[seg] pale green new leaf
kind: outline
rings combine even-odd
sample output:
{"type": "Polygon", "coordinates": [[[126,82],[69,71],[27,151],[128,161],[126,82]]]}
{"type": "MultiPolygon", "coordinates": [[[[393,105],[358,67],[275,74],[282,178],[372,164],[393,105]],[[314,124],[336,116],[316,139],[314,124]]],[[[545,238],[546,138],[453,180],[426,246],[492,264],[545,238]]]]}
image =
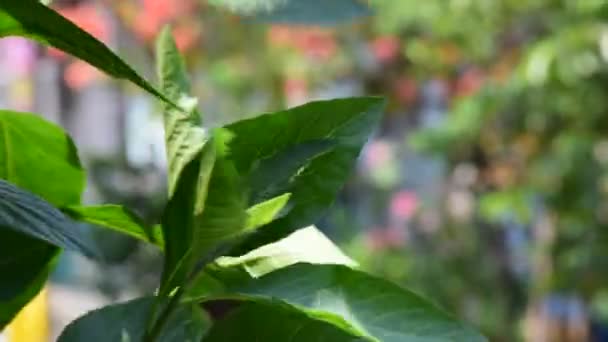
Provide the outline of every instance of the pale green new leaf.
{"type": "Polygon", "coordinates": [[[197,100],[189,96],[190,86],[187,74],[183,60],[177,48],[169,27],[165,27],[160,34],[156,44],[157,72],[161,89],[170,99],[179,104],[182,110],[168,105],[164,105],[164,122],[167,151],[169,182],[169,196],[173,195],[179,177],[186,165],[198,156],[208,138],[207,133],[200,126],[200,115],[197,109],[197,100]]]}
{"type": "MultiPolygon", "coordinates": [[[[166,244],[166,259],[161,292],[166,294],[185,280],[201,260],[209,257],[219,245],[244,232],[247,217],[246,210],[247,204],[240,177],[231,161],[225,158],[227,135],[220,129],[208,132],[200,128],[200,115],[196,109],[196,101],[191,101],[182,111],[166,106],[164,112],[165,132],[169,166],[169,202],[163,216],[163,232],[166,244]]],[[[184,65],[169,29],[165,28],[157,42],[158,71],[161,87],[174,101],[188,101],[189,86],[184,65]]]]}
{"type": "Polygon", "coordinates": [[[111,76],[129,80],[155,96],[168,103],[172,103],[127,64],[115,54],[104,44],[50,8],[34,0],[1,0],[0,5],[0,37],[13,36],[21,36],[33,39],[41,43],[57,48],[85,61],[111,76]]]}
{"type": "Polygon", "coordinates": [[[239,257],[220,257],[215,262],[221,267],[233,267],[237,266],[242,267],[253,277],[259,277],[271,272],[299,263],[322,264],[331,264],[344,265],[353,267],[357,264],[342,252],[336,245],[314,226],[311,226],[297,231],[285,238],[276,242],[261,247],[239,257]]]}
{"type": "Polygon", "coordinates": [[[226,287],[231,283],[241,281],[248,281],[252,278],[257,278],[277,270],[299,263],[344,265],[355,268],[356,263],[342,252],[337,246],[315,227],[311,226],[297,231],[282,240],[263,246],[244,255],[237,257],[221,257],[216,260],[215,264],[210,266],[196,278],[191,288],[185,296],[188,301],[194,301],[226,291],[226,287]]]}
{"type": "Polygon", "coordinates": [[[252,231],[259,227],[269,223],[278,217],[283,209],[285,209],[291,194],[283,194],[285,195],[278,196],[271,199],[255,205],[247,209],[247,221],[244,230],[247,231],[252,231]]]}
{"type": "Polygon", "coordinates": [[[107,205],[89,206],[71,206],[62,208],[63,212],[75,220],[111,229],[120,233],[125,234],[145,242],[153,244],[163,249],[164,245],[162,231],[159,226],[151,227],[144,223],[140,217],[124,206],[108,204],[107,205]]]}

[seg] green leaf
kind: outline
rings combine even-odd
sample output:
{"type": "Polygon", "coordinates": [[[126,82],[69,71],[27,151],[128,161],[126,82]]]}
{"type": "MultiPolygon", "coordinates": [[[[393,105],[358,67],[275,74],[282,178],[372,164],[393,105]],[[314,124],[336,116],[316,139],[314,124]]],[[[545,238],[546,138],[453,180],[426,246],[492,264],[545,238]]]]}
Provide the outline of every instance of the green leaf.
{"type": "Polygon", "coordinates": [[[177,48],[169,27],[165,27],[160,34],[156,43],[157,73],[162,91],[173,101],[180,104],[181,110],[168,105],[164,106],[164,122],[168,164],[169,182],[169,196],[173,195],[178,180],[185,167],[193,160],[199,156],[205,143],[208,139],[208,134],[199,126],[201,122],[200,114],[197,109],[197,100],[189,96],[190,85],[183,60],[177,48]]]}
{"type": "Polygon", "coordinates": [[[14,317],[42,288],[48,276],[54,265],[55,258],[59,253],[59,249],[49,244],[6,229],[0,229],[0,332],[14,317]]]}
{"type": "Polygon", "coordinates": [[[263,246],[244,255],[239,257],[221,257],[216,260],[217,264],[221,267],[228,267],[241,266],[253,277],[259,277],[276,270],[302,262],[314,264],[332,264],[352,266],[356,266],[356,263],[342,252],[336,245],[314,226],[311,226],[297,231],[285,238],[276,242],[263,246]]]}
{"type": "MultiPolygon", "coordinates": [[[[56,206],[61,206],[79,203],[84,186],[84,175],[74,146],[69,136],[60,128],[35,115],[8,111],[0,111],[0,178],[38,195],[56,206]]],[[[0,330],[26,304],[40,291],[54,265],[59,249],[48,243],[16,232],[14,228],[0,227],[0,330]]],[[[45,213],[39,213],[36,209],[36,215],[22,218],[37,225],[44,225],[38,218],[45,213]]],[[[3,220],[18,219],[10,214],[3,211],[3,220]]],[[[12,203],[8,205],[13,209],[19,203],[12,203]]],[[[37,227],[44,230],[50,227],[37,227]]],[[[2,195],[0,199],[7,200],[2,195]]],[[[46,208],[50,205],[42,204],[46,208]]]]}
{"type": "Polygon", "coordinates": [[[50,8],[34,0],[3,0],[0,4],[0,37],[13,36],[21,36],[33,39],[41,43],[57,48],[85,61],[111,76],[117,78],[129,80],[151,94],[168,103],[173,104],[170,100],[157,90],[105,45],[83,30],[50,8]]]}
{"type": "Polygon", "coordinates": [[[361,342],[366,340],[347,333],[325,322],[313,319],[304,314],[276,305],[271,306],[262,304],[250,303],[239,308],[212,326],[208,334],[202,341],[207,342],[231,342],[254,341],[268,342],[273,341],[300,342],[318,342],[322,341],[341,342],[361,342]]]}
{"type": "Polygon", "coordinates": [[[284,194],[253,206],[247,209],[247,222],[245,226],[245,230],[254,230],[259,227],[269,223],[279,216],[281,212],[286,206],[291,194],[284,194]]]}
{"type": "Polygon", "coordinates": [[[395,342],[420,341],[485,341],[482,336],[468,327],[460,323],[419,296],[394,284],[345,266],[337,265],[322,265],[298,264],[269,274],[245,284],[240,282],[228,284],[225,294],[210,299],[238,299],[271,304],[278,300],[301,312],[312,318],[332,324],[354,335],[367,337],[371,341],[395,342]]]}
{"type": "Polygon", "coordinates": [[[73,221],[66,217],[63,213],[41,198],[31,193],[21,189],[6,181],[0,179],[0,229],[9,229],[42,240],[59,247],[79,252],[90,257],[99,255],[93,242],[73,221]]]}
{"type": "Polygon", "coordinates": [[[276,160],[284,159],[287,155],[284,151],[292,151],[302,144],[314,153],[300,153],[306,162],[290,177],[285,177],[289,181],[280,187],[281,193],[291,193],[290,203],[291,209],[289,213],[265,226],[259,228],[255,234],[240,246],[231,252],[232,255],[240,255],[250,250],[279,239],[299,228],[313,224],[332,203],[354,166],[361,149],[381,118],[385,102],[382,98],[364,97],[314,102],[288,110],[263,115],[226,126],[225,129],[232,135],[227,145],[228,159],[234,161],[238,173],[242,175],[251,175],[256,173],[256,169],[264,168],[267,173],[281,174],[280,164],[273,170],[262,165],[266,163],[274,164],[276,160]],[[316,149],[310,148],[320,141],[324,142],[322,148],[316,149]]]}
{"type": "Polygon", "coordinates": [[[169,165],[169,201],[163,216],[163,233],[166,244],[166,255],[161,294],[166,294],[179,285],[189,276],[201,259],[213,260],[218,247],[226,241],[239,235],[244,231],[247,217],[247,204],[240,177],[231,161],[226,158],[226,142],[229,137],[220,129],[209,132],[198,127],[201,115],[197,112],[195,102],[188,99],[189,87],[184,66],[169,30],[165,29],[157,41],[158,71],[162,89],[175,101],[185,100],[191,102],[186,112],[178,111],[166,106],[164,113],[165,132],[169,165]]]}
{"type": "Polygon", "coordinates": [[[141,218],[124,206],[107,204],[109,205],[89,206],[71,206],[62,208],[62,211],[73,219],[95,225],[108,228],[135,238],[148,243],[154,244],[162,249],[164,246],[162,231],[159,226],[151,227],[145,224],[141,218]]]}
{"type": "Polygon", "coordinates": [[[256,203],[260,201],[269,199],[285,192],[285,189],[289,189],[290,183],[295,175],[317,157],[330,151],[336,146],[329,140],[320,140],[301,143],[278,152],[267,158],[257,161],[249,178],[249,182],[251,189],[251,202],[256,203]]]}
{"type": "Polygon", "coordinates": [[[233,282],[241,280],[247,281],[251,278],[257,278],[277,270],[299,263],[344,265],[353,267],[357,264],[342,252],[337,246],[315,227],[311,226],[297,231],[282,240],[263,246],[240,257],[219,257],[214,264],[207,267],[206,272],[201,273],[194,281],[192,286],[185,296],[187,301],[201,300],[208,296],[225,291],[223,282],[233,282]]]}
{"type": "Polygon", "coordinates": [[[225,7],[234,12],[252,18],[256,21],[271,23],[330,26],[354,20],[371,14],[370,8],[361,1],[355,0],[334,0],[330,1],[316,0],[251,0],[247,1],[237,0],[211,0],[210,3],[220,6],[225,7]]]}
{"type": "Polygon", "coordinates": [[[85,180],[85,174],[81,167],[75,146],[69,136],[59,127],[33,114],[0,110],[0,177],[24,189],[37,194],[56,206],[62,206],[79,203],[85,180]]]}
{"type": "MultiPolygon", "coordinates": [[[[77,319],[68,325],[59,337],[58,342],[78,342],[85,341],[94,342],[123,341],[138,342],[143,340],[148,316],[155,301],[154,297],[145,297],[114,305],[107,306],[89,313],[77,319]]],[[[201,309],[194,305],[184,305],[175,312],[156,341],[162,342],[183,341],[195,342],[201,340],[209,326],[208,320],[201,309]]]]}

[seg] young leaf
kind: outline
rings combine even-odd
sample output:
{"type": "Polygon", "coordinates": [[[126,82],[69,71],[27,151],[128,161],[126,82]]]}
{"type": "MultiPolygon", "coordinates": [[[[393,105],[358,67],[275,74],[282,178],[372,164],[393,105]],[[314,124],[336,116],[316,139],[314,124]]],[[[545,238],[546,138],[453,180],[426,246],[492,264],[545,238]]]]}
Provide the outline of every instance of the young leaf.
{"type": "Polygon", "coordinates": [[[328,341],[335,342],[362,342],[367,340],[360,337],[349,334],[325,322],[313,319],[302,313],[290,310],[278,305],[269,305],[250,303],[239,308],[212,326],[208,334],[202,341],[207,342],[275,341],[304,342],[328,341]]]}
{"type": "Polygon", "coordinates": [[[339,265],[321,265],[299,264],[269,274],[257,279],[252,279],[248,284],[236,283],[228,286],[224,295],[219,295],[214,299],[239,299],[270,304],[280,301],[316,320],[324,321],[357,336],[364,336],[371,341],[396,342],[419,341],[485,341],[483,337],[473,330],[455,320],[419,296],[394,284],[371,276],[351,268],[339,265]]]}
{"type": "Polygon", "coordinates": [[[231,267],[240,266],[244,268],[252,277],[256,278],[285,267],[299,263],[344,265],[353,267],[357,264],[342,252],[336,245],[314,226],[311,226],[297,231],[285,238],[276,242],[263,246],[244,255],[239,257],[221,257],[216,260],[217,264],[221,267],[231,267]]]}
{"type": "MultiPolygon", "coordinates": [[[[148,316],[155,301],[155,297],[144,297],[127,302],[108,306],[88,313],[72,322],[66,327],[57,342],[78,342],[87,341],[92,342],[125,341],[135,342],[143,341],[148,316]]],[[[162,342],[182,341],[191,342],[200,341],[208,328],[209,324],[208,319],[200,308],[194,305],[184,305],[179,308],[165,325],[164,329],[155,341],[162,342]]]]}
{"type": "Polygon", "coordinates": [[[105,45],[67,19],[48,7],[35,0],[2,0],[0,4],[0,37],[11,36],[21,36],[33,39],[43,44],[55,47],[85,61],[111,76],[129,80],[160,99],[175,106],[175,104],[157,90],[105,45]]]}
{"type": "Polygon", "coordinates": [[[59,249],[49,244],[6,229],[0,229],[0,332],[14,317],[42,288],[54,264],[55,257],[59,254],[59,249]]]}
{"type": "Polygon", "coordinates": [[[330,1],[318,0],[260,0],[252,1],[230,0],[211,0],[210,3],[224,7],[234,12],[261,22],[288,24],[313,25],[331,26],[354,20],[371,14],[370,8],[361,1],[357,0],[334,0],[330,1]]]}
{"type": "Polygon", "coordinates": [[[183,60],[177,48],[169,27],[165,27],[161,32],[156,43],[157,72],[162,91],[173,101],[180,104],[182,110],[169,106],[164,106],[164,122],[168,164],[169,192],[169,197],[173,195],[178,179],[187,164],[198,157],[208,137],[207,133],[200,127],[200,114],[197,109],[197,100],[189,97],[190,85],[183,60]]]}
{"type": "Polygon", "coordinates": [[[62,208],[62,211],[73,219],[95,225],[108,228],[135,238],[148,243],[154,244],[163,250],[164,244],[162,232],[159,226],[153,227],[148,226],[143,222],[141,218],[127,208],[119,205],[113,205],[88,206],[71,206],[62,208]]]}
{"type": "Polygon", "coordinates": [[[42,240],[59,247],[79,252],[90,257],[99,255],[94,244],[86,234],[72,221],[57,209],[41,198],[31,193],[21,189],[4,180],[0,180],[0,229],[9,229],[42,240]]]}
{"type": "Polygon", "coordinates": [[[247,281],[251,278],[257,278],[277,270],[299,263],[344,265],[353,267],[357,264],[342,252],[336,245],[314,226],[298,230],[287,237],[274,243],[263,246],[240,257],[221,257],[217,259],[215,265],[210,266],[196,278],[192,287],[186,295],[187,300],[201,300],[206,297],[225,290],[224,282],[230,283],[236,280],[242,280],[247,281]]]}
{"type": "MultiPolygon", "coordinates": [[[[208,258],[218,246],[227,240],[238,235],[244,230],[247,218],[245,194],[243,190],[240,177],[231,161],[225,158],[226,142],[227,137],[221,129],[208,132],[199,127],[200,115],[196,109],[195,102],[191,102],[186,111],[178,111],[166,106],[164,113],[165,132],[169,166],[169,202],[163,216],[163,232],[166,244],[166,257],[161,290],[161,294],[166,294],[181,283],[195,267],[200,260],[208,258]]],[[[164,29],[157,42],[158,71],[162,89],[176,102],[188,98],[189,87],[184,66],[169,29],[164,29]]]]}
{"type": "Polygon", "coordinates": [[[256,229],[259,227],[269,223],[278,217],[281,211],[286,208],[287,203],[291,195],[288,193],[268,200],[253,206],[247,209],[247,221],[244,229],[247,231],[251,231],[256,229]]]}
{"type": "Polygon", "coordinates": [[[40,196],[54,205],[62,206],[79,203],[81,194],[84,187],[85,175],[81,167],[75,146],[68,135],[59,127],[33,114],[0,110],[0,178],[7,180],[16,185],[40,196]]]}
{"type": "MultiPolygon", "coordinates": [[[[297,229],[314,223],[331,204],[354,166],[361,149],[381,118],[384,106],[384,100],[373,97],[366,97],[314,102],[288,110],[264,115],[232,124],[225,127],[232,137],[227,143],[228,159],[234,161],[238,173],[244,175],[256,173],[256,169],[264,169],[267,174],[282,174],[281,165],[271,169],[263,165],[267,163],[274,165],[275,158],[282,159],[286,151],[292,151],[302,144],[309,147],[321,141],[332,146],[326,150],[319,149],[317,154],[302,154],[307,162],[299,168],[289,177],[283,177],[289,181],[281,186],[280,193],[291,193],[289,213],[261,228],[238,248],[231,252],[232,255],[240,255],[250,250],[282,238],[297,229]]],[[[263,179],[260,175],[254,179],[263,179]]]]}

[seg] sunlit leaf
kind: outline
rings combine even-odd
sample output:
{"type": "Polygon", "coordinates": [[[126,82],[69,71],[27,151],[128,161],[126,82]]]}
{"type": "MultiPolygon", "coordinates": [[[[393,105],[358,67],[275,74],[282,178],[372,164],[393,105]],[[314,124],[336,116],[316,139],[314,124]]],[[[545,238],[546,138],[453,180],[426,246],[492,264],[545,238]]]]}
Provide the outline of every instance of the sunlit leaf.
{"type": "Polygon", "coordinates": [[[460,323],[419,296],[394,284],[345,266],[298,264],[269,274],[245,284],[238,282],[228,286],[224,295],[218,295],[215,299],[238,299],[262,303],[269,305],[280,301],[311,318],[332,324],[355,336],[364,336],[371,341],[395,342],[420,341],[484,341],[484,338],[472,329],[460,323]]]}
{"type": "Polygon", "coordinates": [[[71,206],[62,208],[63,212],[76,220],[103,227],[109,228],[113,230],[130,236],[145,242],[151,243],[156,245],[162,249],[164,244],[161,228],[157,226],[151,227],[145,224],[141,218],[127,208],[119,205],[100,205],[98,206],[71,206]]]}

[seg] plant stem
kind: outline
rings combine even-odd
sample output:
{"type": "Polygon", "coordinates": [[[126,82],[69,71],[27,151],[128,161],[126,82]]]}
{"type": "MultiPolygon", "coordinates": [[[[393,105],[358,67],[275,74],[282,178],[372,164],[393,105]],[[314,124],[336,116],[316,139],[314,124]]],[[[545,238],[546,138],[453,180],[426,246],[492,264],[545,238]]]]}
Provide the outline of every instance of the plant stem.
{"type": "Polygon", "coordinates": [[[159,317],[150,331],[146,333],[146,336],[144,337],[144,341],[149,342],[153,342],[157,341],[165,325],[170,319],[172,314],[178,306],[182,296],[185,292],[184,287],[180,287],[176,292],[169,300],[168,304],[164,308],[161,313],[159,317]]]}

